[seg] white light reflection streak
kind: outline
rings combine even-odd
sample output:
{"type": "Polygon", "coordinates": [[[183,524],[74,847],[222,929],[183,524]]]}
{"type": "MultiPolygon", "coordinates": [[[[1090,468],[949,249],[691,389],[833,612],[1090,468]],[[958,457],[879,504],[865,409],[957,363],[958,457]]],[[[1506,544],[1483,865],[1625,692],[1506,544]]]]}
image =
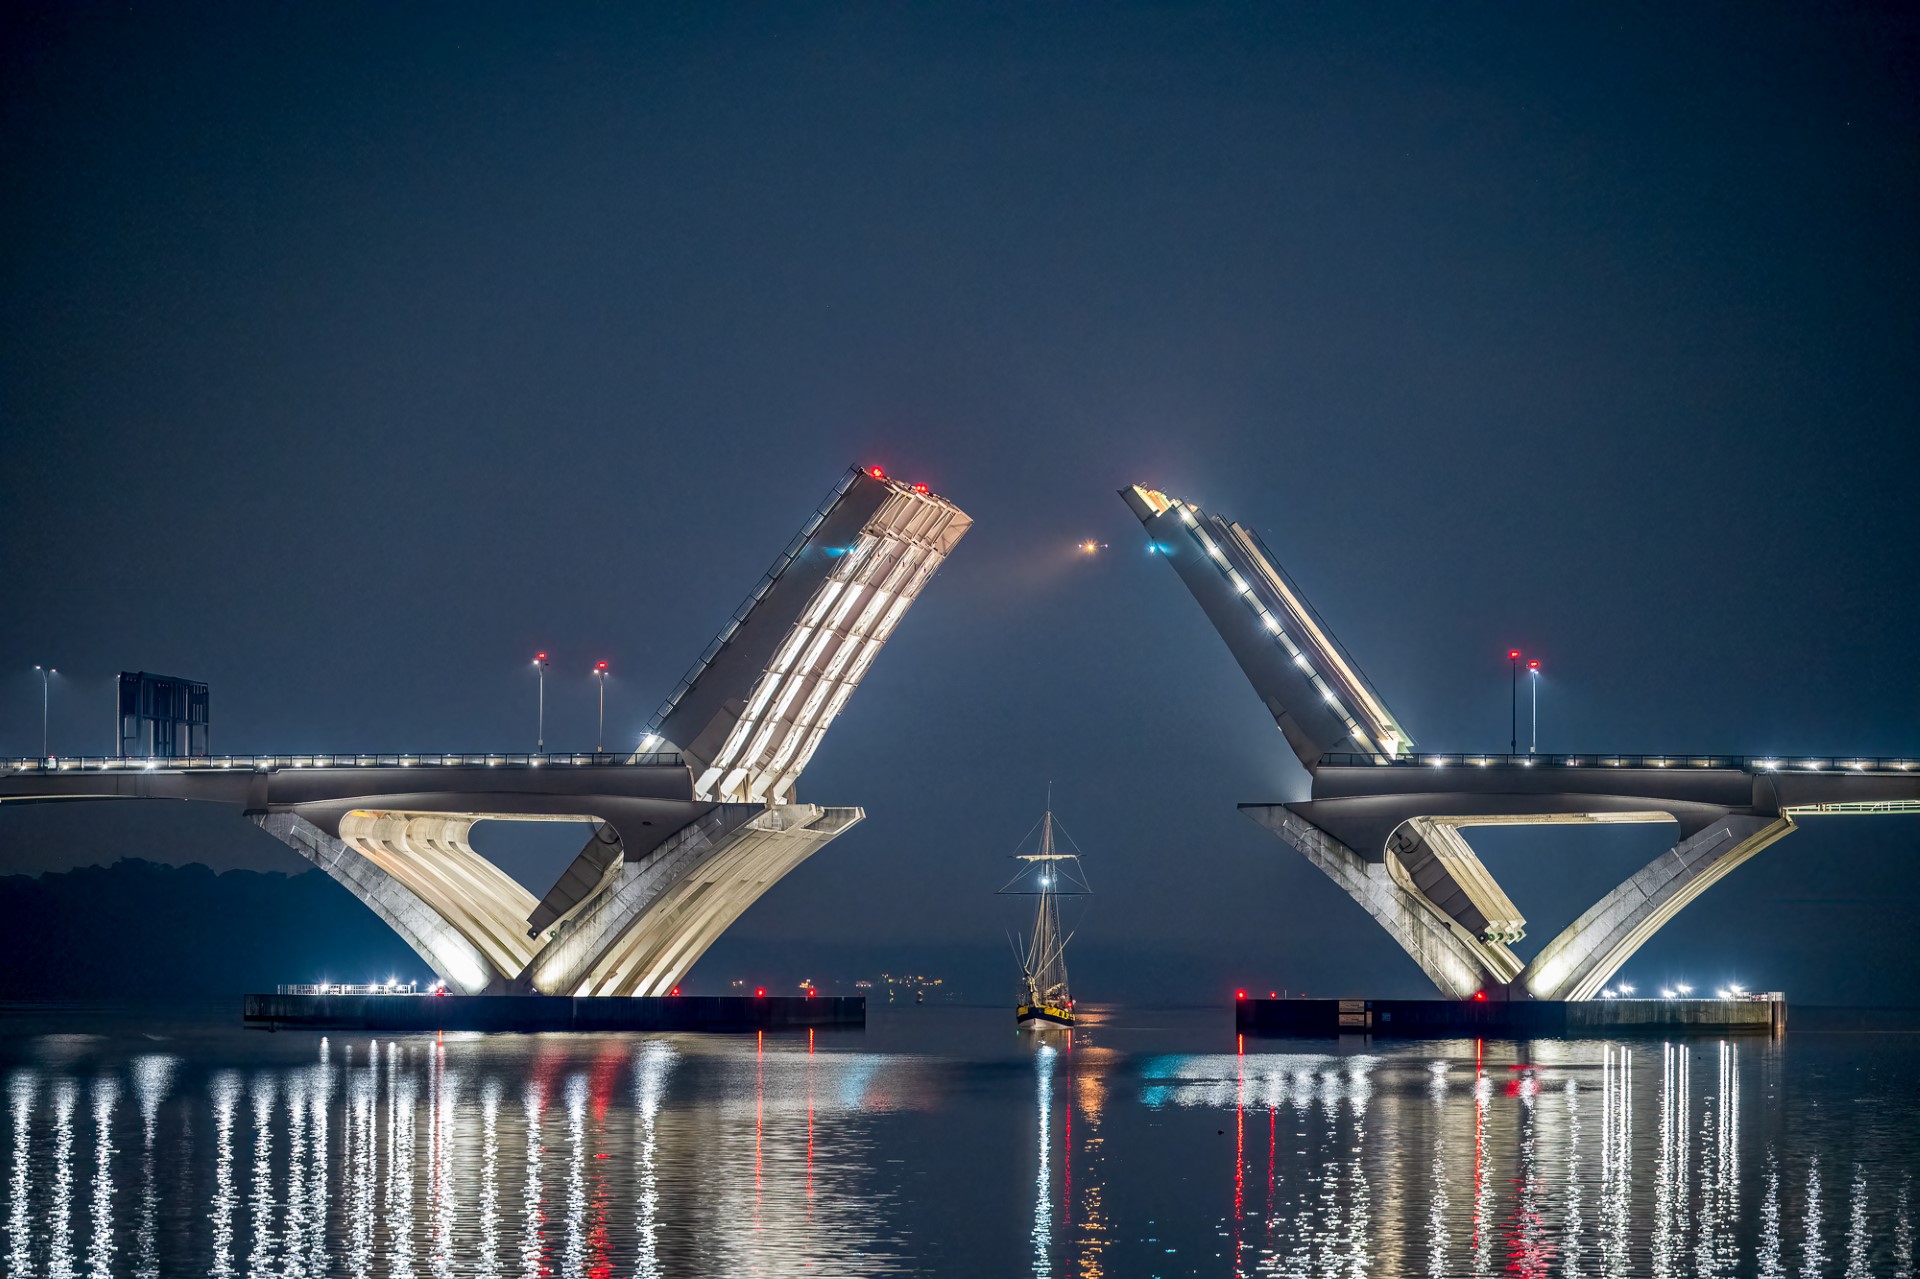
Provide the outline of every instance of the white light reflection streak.
{"type": "Polygon", "coordinates": [[[1034,1219],[1031,1235],[1035,1279],[1047,1279],[1052,1275],[1051,1255],[1052,1227],[1050,1185],[1050,1121],[1054,1048],[1049,1044],[1041,1044],[1035,1052],[1037,1093],[1037,1133],[1038,1149],[1034,1219]]]}
{"type": "Polygon", "coordinates": [[[585,1247],[584,1226],[586,1206],[585,1177],[585,1118],[589,1084],[585,1074],[576,1072],[568,1077],[564,1088],[570,1153],[566,1200],[567,1205],[564,1262],[564,1273],[570,1276],[585,1274],[585,1247]]]}
{"type": "Polygon", "coordinates": [[[10,1204],[8,1218],[8,1271],[10,1275],[28,1275],[32,1270],[31,1231],[28,1216],[28,1206],[31,1185],[28,1170],[30,1143],[30,1124],[38,1079],[30,1072],[20,1072],[9,1078],[8,1087],[12,1127],[12,1169],[9,1184],[10,1204]]]}
{"type": "Polygon", "coordinates": [[[388,1117],[388,1161],[384,1192],[390,1247],[388,1274],[397,1277],[414,1275],[413,1202],[417,1083],[411,1073],[402,1069],[400,1045],[389,1041],[387,1057],[388,1117]]]}
{"type": "Polygon", "coordinates": [[[351,1074],[348,1089],[349,1112],[344,1160],[348,1171],[345,1198],[347,1218],[347,1266],[354,1279],[366,1279],[372,1272],[374,1227],[376,1211],[375,1188],[378,1178],[378,1144],[377,1121],[380,1080],[380,1048],[377,1040],[369,1043],[367,1067],[351,1074]]]}
{"type": "Polygon", "coordinates": [[[1867,1186],[1863,1168],[1856,1164],[1849,1196],[1849,1224],[1847,1238],[1848,1259],[1845,1274],[1846,1279],[1870,1279],[1871,1273],[1867,1260],[1871,1242],[1867,1226],[1867,1186]]]}
{"type": "Polygon", "coordinates": [[[322,1062],[309,1069],[310,1081],[307,1092],[312,1138],[308,1201],[308,1267],[315,1276],[331,1274],[331,1258],[328,1250],[329,1232],[331,1104],[334,1070],[327,1052],[327,1041],[322,1039],[322,1062]]]}
{"type": "Polygon", "coordinates": [[[142,1125],[142,1197],[139,1222],[136,1234],[136,1279],[156,1279],[160,1272],[157,1251],[156,1222],[158,1195],[155,1164],[155,1147],[158,1111],[169,1090],[176,1060],[170,1056],[144,1055],[135,1059],[132,1074],[142,1125]]]}
{"type": "Polygon", "coordinates": [[[523,1092],[523,1107],[525,1119],[525,1158],[526,1170],[523,1187],[521,1252],[523,1274],[534,1277],[543,1273],[542,1242],[541,1116],[544,1106],[544,1084],[538,1079],[529,1082],[523,1092]]]}
{"type": "Polygon", "coordinates": [[[53,1197],[48,1220],[49,1247],[48,1274],[51,1279],[70,1279],[74,1273],[70,1232],[73,1187],[72,1158],[72,1120],[77,1097],[77,1087],[72,1081],[63,1079],[54,1084],[54,1152],[53,1197]]]}
{"type": "Polygon", "coordinates": [[[437,1038],[430,1050],[429,1099],[430,1117],[429,1152],[431,1185],[430,1208],[434,1224],[435,1250],[430,1261],[432,1272],[438,1279],[450,1279],[454,1272],[452,1257],[455,1210],[453,1187],[453,1124],[459,1080],[459,1073],[446,1071],[444,1043],[437,1038]]]}
{"type": "Polygon", "coordinates": [[[287,1190],[285,1199],[284,1240],[285,1273],[288,1279],[305,1279],[303,1264],[307,1249],[308,1216],[306,1168],[309,1138],[307,1118],[307,1099],[308,1083],[300,1073],[289,1073],[286,1083],[288,1126],[287,1190]]]}
{"type": "Polygon", "coordinates": [[[271,1275],[274,1271],[272,1223],[274,1206],[271,1163],[272,1147],[272,1116],[276,1083],[272,1076],[262,1072],[256,1074],[249,1088],[255,1135],[251,1193],[249,1197],[253,1230],[253,1245],[248,1260],[249,1276],[271,1275]]]}
{"type": "Polygon", "coordinates": [[[1914,1232],[1910,1208],[1910,1197],[1911,1187],[1910,1178],[1903,1181],[1896,1200],[1896,1214],[1894,1230],[1893,1251],[1896,1265],[1895,1279],[1913,1279],[1915,1254],[1914,1241],[1914,1232]]]}
{"type": "Polygon", "coordinates": [[[1475,1275],[1491,1275],[1491,1227],[1492,1193],[1487,1146],[1487,1124],[1492,1085],[1478,1056],[1484,1049],[1484,1044],[1477,1044],[1476,1076],[1473,1089],[1474,1105],[1474,1137],[1473,1258],[1475,1275]]]}
{"type": "Polygon", "coordinates": [[[1825,1270],[1825,1251],[1822,1237],[1823,1215],[1820,1201],[1821,1185],[1818,1154],[1814,1154],[1810,1160],[1807,1183],[1803,1238],[1803,1274],[1820,1276],[1825,1270]]]}
{"type": "Polygon", "coordinates": [[[1570,1077],[1562,1088],[1567,1125],[1565,1171],[1566,1197],[1562,1250],[1562,1270],[1568,1277],[1581,1274],[1582,1231],[1583,1225],[1580,1150],[1581,1127],[1578,1083],[1570,1077]]]}
{"type": "Polygon", "coordinates": [[[231,1071],[222,1071],[214,1076],[211,1082],[214,1104],[215,1150],[214,1189],[210,1215],[213,1225],[213,1254],[210,1273],[217,1279],[225,1279],[233,1274],[233,1235],[232,1218],[236,1203],[233,1170],[233,1140],[236,1110],[241,1088],[237,1075],[231,1071]]]}
{"type": "Polygon", "coordinates": [[[91,1084],[95,1145],[95,1158],[91,1205],[91,1239],[87,1256],[88,1272],[91,1279],[111,1279],[112,1259],[115,1250],[111,1204],[114,1191],[112,1172],[112,1118],[119,1091],[118,1081],[108,1077],[96,1077],[91,1084]]]}
{"type": "Polygon", "coordinates": [[[1371,1095],[1371,1057],[1357,1056],[1347,1062],[1346,1095],[1353,1128],[1346,1198],[1348,1206],[1346,1259],[1349,1274],[1358,1279],[1373,1274],[1372,1257],[1371,1185],[1365,1169],[1366,1126],[1367,1110],[1371,1095]]]}
{"type": "Polygon", "coordinates": [[[636,1112],[641,1127],[637,1155],[636,1237],[637,1249],[635,1279],[662,1279],[663,1271],[657,1248],[659,1212],[659,1173],[657,1159],[657,1122],[667,1078],[673,1064],[674,1050],[666,1042],[654,1041],[645,1045],[636,1077],[636,1112]]]}
{"type": "Polygon", "coordinates": [[[1427,1273],[1434,1279],[1439,1279],[1446,1274],[1450,1237],[1446,1222],[1450,1203],[1446,1188],[1448,1181],[1445,1159],[1447,1145],[1445,1137],[1446,1106],[1448,1093],[1446,1061],[1435,1061],[1429,1064],[1429,1096],[1433,1106],[1433,1151],[1427,1239],[1427,1273]]]}
{"type": "Polygon", "coordinates": [[[1781,1230],[1780,1180],[1777,1162],[1773,1149],[1767,1151],[1766,1189],[1761,1208],[1761,1238],[1756,1250],[1757,1275],[1762,1279],[1784,1279],[1786,1273],[1782,1249],[1781,1230]]]}
{"type": "Polygon", "coordinates": [[[483,1138],[480,1231],[480,1260],[478,1272],[480,1279],[496,1279],[499,1274],[499,1254],[498,1121],[502,1087],[498,1079],[490,1078],[485,1081],[482,1091],[482,1130],[483,1138]]]}
{"type": "Polygon", "coordinates": [[[1628,1243],[1632,1185],[1632,1103],[1631,1054],[1624,1048],[1606,1047],[1603,1074],[1601,1226],[1601,1252],[1604,1272],[1610,1275],[1625,1275],[1629,1268],[1628,1243]]]}

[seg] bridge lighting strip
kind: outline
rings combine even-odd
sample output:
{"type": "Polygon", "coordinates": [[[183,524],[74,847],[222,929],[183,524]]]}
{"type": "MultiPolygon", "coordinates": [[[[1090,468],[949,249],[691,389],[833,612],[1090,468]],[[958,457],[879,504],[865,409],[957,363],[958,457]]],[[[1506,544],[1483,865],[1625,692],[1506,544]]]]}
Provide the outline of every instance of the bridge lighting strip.
{"type": "Polygon", "coordinates": [[[1392,746],[1383,752],[1391,757],[1408,745],[1404,732],[1375,696],[1364,678],[1349,666],[1337,642],[1319,629],[1308,603],[1296,596],[1256,540],[1238,526],[1229,526],[1228,530],[1243,554],[1287,607],[1320,650],[1335,667],[1349,694],[1357,700],[1383,746],[1392,746]]]}
{"type": "Polygon", "coordinates": [[[1217,568],[1298,666],[1306,673],[1309,684],[1340,717],[1349,734],[1364,752],[1377,755],[1390,753],[1376,747],[1356,718],[1291,637],[1276,616],[1240,573],[1233,569],[1217,542],[1198,527],[1187,506],[1183,504],[1180,508],[1189,533],[1215,563],[1217,568]]]}

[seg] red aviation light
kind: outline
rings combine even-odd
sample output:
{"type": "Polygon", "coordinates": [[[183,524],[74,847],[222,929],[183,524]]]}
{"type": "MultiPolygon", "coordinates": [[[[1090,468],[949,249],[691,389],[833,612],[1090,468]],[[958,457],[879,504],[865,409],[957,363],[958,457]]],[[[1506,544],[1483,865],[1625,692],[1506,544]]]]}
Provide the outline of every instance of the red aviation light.
{"type": "Polygon", "coordinates": [[[1509,651],[1508,656],[1510,660],[1518,660],[1521,655],[1519,650],[1513,649],[1509,651]]]}
{"type": "Polygon", "coordinates": [[[755,995],[757,998],[765,996],[765,987],[756,988],[755,995]]]}
{"type": "Polygon", "coordinates": [[[1243,989],[1236,991],[1236,1001],[1244,1001],[1246,998],[1246,991],[1243,989]]]}
{"type": "Polygon", "coordinates": [[[928,485],[924,483],[917,483],[912,486],[915,493],[923,495],[929,494],[930,490],[928,485]]]}
{"type": "Polygon", "coordinates": [[[598,672],[605,672],[609,669],[607,661],[600,661],[596,663],[595,670],[598,672]]]}
{"type": "Polygon", "coordinates": [[[1473,997],[1474,1001],[1479,1002],[1485,1002],[1487,998],[1485,991],[1476,991],[1473,997]]]}
{"type": "Polygon", "coordinates": [[[548,654],[543,651],[537,653],[535,660],[537,662],[545,662],[548,658],[548,654]]]}
{"type": "Polygon", "coordinates": [[[812,987],[808,987],[806,998],[811,999],[815,997],[817,991],[812,987]]]}
{"type": "Polygon", "coordinates": [[[681,993],[681,988],[677,985],[671,988],[670,995],[677,998],[681,993]]]}
{"type": "Polygon", "coordinates": [[[1538,671],[1541,666],[1540,660],[1530,660],[1528,664],[1530,671],[1538,671]]]}
{"type": "Polygon", "coordinates": [[[874,466],[867,469],[867,473],[874,479],[879,480],[885,480],[887,477],[885,471],[880,466],[874,466]]]}

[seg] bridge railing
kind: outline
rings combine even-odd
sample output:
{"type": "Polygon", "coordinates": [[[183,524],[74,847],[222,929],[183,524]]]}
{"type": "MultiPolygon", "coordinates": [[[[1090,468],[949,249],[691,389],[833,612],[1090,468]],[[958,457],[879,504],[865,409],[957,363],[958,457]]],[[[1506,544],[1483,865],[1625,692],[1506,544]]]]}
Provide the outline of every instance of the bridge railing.
{"type": "Polygon", "coordinates": [[[220,755],[177,757],[74,756],[0,759],[0,769],[10,774],[92,771],[210,771],[351,768],[472,767],[625,767],[635,765],[685,766],[679,752],[659,751],[634,756],[624,752],[474,753],[429,752],[365,753],[346,752],[262,755],[220,755]]]}
{"type": "Polygon", "coordinates": [[[1679,770],[1736,770],[1750,773],[1909,774],[1920,772],[1920,757],[1899,757],[1780,755],[1749,756],[1685,753],[1661,754],[1578,753],[1533,754],[1419,752],[1392,758],[1360,753],[1331,753],[1321,756],[1320,766],[1371,766],[1405,768],[1493,767],[1670,769],[1679,770]]]}

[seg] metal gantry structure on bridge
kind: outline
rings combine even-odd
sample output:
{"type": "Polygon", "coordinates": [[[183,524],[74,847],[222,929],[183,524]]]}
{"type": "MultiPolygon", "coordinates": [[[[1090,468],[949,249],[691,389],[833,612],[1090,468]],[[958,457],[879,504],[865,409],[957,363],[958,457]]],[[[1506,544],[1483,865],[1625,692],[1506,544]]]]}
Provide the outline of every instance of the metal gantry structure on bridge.
{"type": "Polygon", "coordinates": [[[1243,804],[1241,809],[1297,850],[1358,902],[1445,994],[1459,999],[1490,992],[1569,1000],[1593,999],[1634,952],[1709,886],[1795,827],[1796,819],[1817,814],[1920,813],[1920,759],[1798,756],[1423,753],[1253,530],[1151,489],[1136,485],[1120,493],[1147,531],[1150,551],[1170,563],[1213,624],[1312,780],[1304,802],[1243,804]],[[1673,823],[1679,836],[1673,846],[1586,911],[1528,963],[1511,950],[1525,935],[1526,921],[1461,833],[1475,826],[1563,823],[1673,823]]]}
{"type": "Polygon", "coordinates": [[[86,757],[10,761],[0,768],[0,802],[165,798],[229,804],[341,883],[394,929],[456,994],[660,995],[672,992],[712,942],[778,879],[864,817],[863,809],[802,803],[794,788],[826,732],[913,601],[972,524],[967,514],[923,485],[889,479],[879,468],[852,468],[818,507],[663,706],[637,750],[623,753],[327,753],[142,759],[86,757]],[[593,835],[544,896],[537,898],[473,848],[470,831],[484,820],[592,822],[593,835]]]}

